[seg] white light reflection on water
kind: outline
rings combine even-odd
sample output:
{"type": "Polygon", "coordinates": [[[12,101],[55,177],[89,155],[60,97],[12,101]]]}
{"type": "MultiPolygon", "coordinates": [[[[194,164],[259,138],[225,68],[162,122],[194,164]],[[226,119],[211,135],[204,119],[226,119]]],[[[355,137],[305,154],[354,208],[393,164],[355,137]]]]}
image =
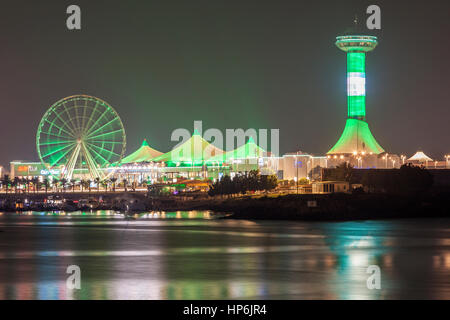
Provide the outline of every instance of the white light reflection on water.
{"type": "Polygon", "coordinates": [[[177,248],[161,250],[147,250],[105,251],[27,251],[13,252],[6,254],[0,254],[0,259],[29,259],[35,257],[96,257],[100,256],[105,257],[134,257],[145,256],[168,255],[176,255],[183,254],[188,255],[192,254],[225,253],[240,254],[259,253],[282,252],[288,252],[314,249],[314,246],[303,245],[301,246],[279,246],[257,247],[229,247],[225,248],[221,247],[212,247],[204,248],[200,247],[186,248],[177,248]]]}
{"type": "Polygon", "coordinates": [[[419,299],[450,298],[450,219],[401,220],[331,223],[316,223],[277,221],[247,221],[200,219],[205,213],[197,212],[163,214],[144,213],[131,220],[125,220],[122,215],[95,212],[87,215],[50,214],[0,215],[0,265],[0,299],[284,299],[382,299],[415,298],[419,299]],[[65,286],[66,267],[72,264],[80,265],[82,272],[82,290],[68,291],[65,286]],[[382,270],[382,290],[370,290],[366,288],[367,265],[377,264],[382,270]]]}

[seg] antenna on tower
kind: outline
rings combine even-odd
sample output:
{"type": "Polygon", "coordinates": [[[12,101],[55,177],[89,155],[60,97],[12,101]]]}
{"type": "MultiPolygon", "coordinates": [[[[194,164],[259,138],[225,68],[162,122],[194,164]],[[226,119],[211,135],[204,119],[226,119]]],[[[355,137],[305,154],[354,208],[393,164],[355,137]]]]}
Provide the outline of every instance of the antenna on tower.
{"type": "Polygon", "coordinates": [[[359,25],[358,16],[356,13],[353,21],[354,23],[354,31],[357,32],[359,28],[358,23],[359,25]]]}

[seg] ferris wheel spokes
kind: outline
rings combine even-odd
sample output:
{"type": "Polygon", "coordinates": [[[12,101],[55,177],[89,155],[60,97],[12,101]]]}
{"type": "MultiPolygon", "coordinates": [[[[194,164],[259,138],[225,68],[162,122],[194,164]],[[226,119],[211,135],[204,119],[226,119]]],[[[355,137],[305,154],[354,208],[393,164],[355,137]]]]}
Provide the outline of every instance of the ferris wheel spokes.
{"type": "Polygon", "coordinates": [[[69,147],[70,148],[68,152],[73,148],[74,144],[70,143],[65,146],[58,149],[53,150],[48,153],[44,155],[44,157],[48,157],[49,156],[60,152],[65,149],[69,147]]]}
{"type": "Polygon", "coordinates": [[[101,130],[102,130],[109,125],[110,125],[114,122],[118,120],[116,117],[115,119],[113,119],[107,123],[103,125],[99,128],[94,131],[90,132],[89,131],[86,133],[86,137],[90,137],[94,134],[100,131],[101,130]]]}
{"type": "Polygon", "coordinates": [[[55,127],[58,129],[59,129],[59,134],[61,134],[61,131],[67,134],[68,136],[65,137],[73,137],[74,134],[70,132],[69,132],[61,127],[60,127],[54,123],[51,122],[46,119],[45,118],[45,123],[46,121],[49,125],[50,124],[49,130],[51,131],[52,128],[55,127]]]}
{"type": "Polygon", "coordinates": [[[42,163],[52,172],[51,169],[62,168],[61,175],[70,179],[79,175],[84,176],[87,170],[90,177],[103,179],[113,172],[112,168],[116,163],[120,163],[125,151],[126,139],[124,128],[119,116],[114,109],[105,102],[97,98],[84,95],[66,97],[57,102],[46,112],[39,125],[36,140],[38,153],[42,163]]]}
{"type": "Polygon", "coordinates": [[[88,149],[84,143],[84,141],[81,145],[82,151],[86,160],[87,165],[89,170],[90,175],[95,179],[98,178],[102,180],[103,180],[104,177],[99,173],[96,163],[91,155],[88,150],[88,149]]]}
{"type": "Polygon", "coordinates": [[[79,155],[81,147],[81,143],[77,143],[77,145],[71,155],[68,162],[66,167],[64,171],[64,177],[69,180],[71,180],[73,176],[74,169],[79,155]]]}
{"type": "MultiPolygon", "coordinates": [[[[93,125],[89,128],[86,131],[85,135],[88,136],[94,130],[95,130],[98,124],[109,112],[109,111],[107,108],[97,119],[93,125]]],[[[114,118],[113,120],[115,120],[114,118]]]]}

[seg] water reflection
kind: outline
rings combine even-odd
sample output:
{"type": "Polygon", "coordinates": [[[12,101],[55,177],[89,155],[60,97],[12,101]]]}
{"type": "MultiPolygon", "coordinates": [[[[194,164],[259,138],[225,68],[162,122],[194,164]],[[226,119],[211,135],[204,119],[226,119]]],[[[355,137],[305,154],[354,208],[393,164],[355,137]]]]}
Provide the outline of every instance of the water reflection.
{"type": "Polygon", "coordinates": [[[134,215],[135,218],[144,219],[212,219],[214,215],[209,211],[183,211],[171,212],[167,212],[161,211],[163,212],[158,212],[142,213],[134,215]]]}
{"type": "Polygon", "coordinates": [[[375,221],[334,223],[275,222],[240,221],[217,219],[208,211],[178,212],[152,212],[140,213],[131,221],[115,211],[108,212],[48,213],[4,214],[0,216],[0,263],[0,299],[385,299],[413,298],[422,299],[450,299],[450,235],[450,219],[430,220],[375,221]],[[66,267],[73,264],[80,265],[82,272],[82,289],[73,291],[66,288],[66,267]],[[368,265],[378,265],[382,272],[382,290],[369,290],[366,285],[368,265]]]}

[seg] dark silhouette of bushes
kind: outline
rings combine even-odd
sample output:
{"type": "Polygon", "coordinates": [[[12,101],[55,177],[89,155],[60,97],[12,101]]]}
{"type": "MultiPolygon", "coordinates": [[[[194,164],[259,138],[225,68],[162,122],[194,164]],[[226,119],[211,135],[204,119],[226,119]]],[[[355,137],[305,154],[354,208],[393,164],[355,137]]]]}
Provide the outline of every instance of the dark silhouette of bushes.
{"type": "Polygon", "coordinates": [[[433,183],[433,177],[428,170],[422,167],[414,166],[406,164],[399,169],[386,170],[378,172],[375,170],[370,170],[363,175],[361,183],[368,188],[369,192],[384,192],[392,194],[415,195],[429,191],[433,183]]]}
{"type": "Polygon", "coordinates": [[[415,195],[429,191],[433,184],[433,176],[428,170],[423,167],[415,166],[408,164],[403,165],[400,169],[355,169],[350,165],[346,163],[342,163],[335,168],[324,170],[324,175],[323,180],[334,181],[347,181],[352,184],[362,184],[369,193],[384,193],[404,195],[415,195]]]}
{"type": "Polygon", "coordinates": [[[325,170],[324,173],[323,180],[326,181],[346,181],[352,183],[353,174],[353,170],[354,170],[352,165],[346,162],[343,162],[334,168],[330,170],[325,170]]]}
{"type": "Polygon", "coordinates": [[[249,191],[269,191],[275,189],[279,183],[275,175],[260,175],[258,170],[251,170],[248,174],[244,175],[240,175],[236,176],[232,179],[227,175],[210,186],[210,190],[207,193],[211,196],[222,195],[229,195],[244,194],[249,191]]]}

